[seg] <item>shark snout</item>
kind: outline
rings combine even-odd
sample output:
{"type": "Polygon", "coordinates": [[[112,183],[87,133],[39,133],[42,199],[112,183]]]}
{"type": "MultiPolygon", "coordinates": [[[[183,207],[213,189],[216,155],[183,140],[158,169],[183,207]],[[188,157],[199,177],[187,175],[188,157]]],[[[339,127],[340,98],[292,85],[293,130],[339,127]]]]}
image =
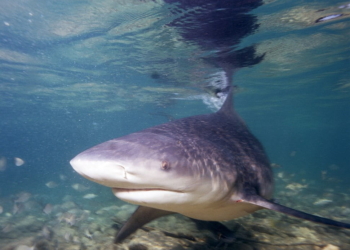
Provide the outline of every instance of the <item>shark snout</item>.
{"type": "Polygon", "coordinates": [[[127,173],[125,167],[122,165],[110,160],[101,160],[91,159],[81,154],[79,154],[70,161],[70,163],[74,170],[86,178],[97,183],[110,187],[116,187],[123,186],[123,183],[127,182],[127,173]]]}

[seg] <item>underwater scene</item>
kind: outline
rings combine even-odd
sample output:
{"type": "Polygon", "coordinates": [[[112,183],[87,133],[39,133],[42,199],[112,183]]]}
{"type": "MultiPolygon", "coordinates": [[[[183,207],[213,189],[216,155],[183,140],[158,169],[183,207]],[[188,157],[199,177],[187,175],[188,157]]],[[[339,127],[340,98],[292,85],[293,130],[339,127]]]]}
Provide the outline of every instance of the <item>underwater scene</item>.
{"type": "Polygon", "coordinates": [[[334,0],[101,0],[1,0],[0,8],[0,250],[215,250],[227,249],[244,250],[350,250],[350,2],[334,0]]]}

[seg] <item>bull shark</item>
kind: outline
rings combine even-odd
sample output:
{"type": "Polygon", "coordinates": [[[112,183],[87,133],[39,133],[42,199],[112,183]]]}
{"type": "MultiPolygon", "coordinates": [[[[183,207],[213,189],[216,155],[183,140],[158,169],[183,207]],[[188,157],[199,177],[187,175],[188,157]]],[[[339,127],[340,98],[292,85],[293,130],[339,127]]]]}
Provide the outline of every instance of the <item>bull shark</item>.
{"type": "Polygon", "coordinates": [[[122,200],[139,206],[133,214],[115,236],[115,243],[120,243],[139,228],[151,221],[160,217],[174,213],[178,213],[197,220],[217,222],[218,221],[230,220],[250,214],[260,209],[265,208],[310,221],[337,227],[350,229],[350,224],[336,221],[302,212],[276,203],[272,201],[273,189],[273,175],[268,158],[261,143],[250,131],[233,107],[233,87],[229,87],[226,99],[220,110],[214,113],[188,117],[153,127],[99,144],[79,154],[70,162],[75,171],[90,180],[111,188],[115,196],[122,200]]]}

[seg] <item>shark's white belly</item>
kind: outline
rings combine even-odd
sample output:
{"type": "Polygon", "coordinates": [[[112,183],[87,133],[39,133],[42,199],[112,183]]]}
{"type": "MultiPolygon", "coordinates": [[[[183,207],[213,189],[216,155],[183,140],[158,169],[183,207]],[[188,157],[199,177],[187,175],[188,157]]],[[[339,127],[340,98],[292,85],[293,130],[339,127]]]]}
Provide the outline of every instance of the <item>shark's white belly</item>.
{"type": "Polygon", "coordinates": [[[121,200],[134,204],[173,212],[181,214],[194,219],[210,221],[219,221],[230,220],[248,215],[262,208],[259,206],[241,201],[239,198],[235,197],[230,199],[216,196],[217,200],[211,195],[204,198],[199,196],[196,197],[190,196],[183,200],[184,193],[180,195],[172,192],[161,191],[147,191],[149,192],[141,191],[120,191],[120,189],[114,189],[113,192],[121,200]],[[160,198],[158,199],[152,199],[153,202],[149,202],[150,199],[146,199],[148,195],[160,198]],[[157,195],[153,194],[157,192],[157,195]]]}

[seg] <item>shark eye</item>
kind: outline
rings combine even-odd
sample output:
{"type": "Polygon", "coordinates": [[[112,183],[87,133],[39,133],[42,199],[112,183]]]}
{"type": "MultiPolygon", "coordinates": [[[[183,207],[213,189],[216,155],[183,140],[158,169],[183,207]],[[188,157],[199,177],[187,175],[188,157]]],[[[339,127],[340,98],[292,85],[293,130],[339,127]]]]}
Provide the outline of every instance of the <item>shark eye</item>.
{"type": "Polygon", "coordinates": [[[170,165],[169,162],[165,161],[162,161],[161,168],[163,170],[169,170],[170,169],[170,165]]]}

